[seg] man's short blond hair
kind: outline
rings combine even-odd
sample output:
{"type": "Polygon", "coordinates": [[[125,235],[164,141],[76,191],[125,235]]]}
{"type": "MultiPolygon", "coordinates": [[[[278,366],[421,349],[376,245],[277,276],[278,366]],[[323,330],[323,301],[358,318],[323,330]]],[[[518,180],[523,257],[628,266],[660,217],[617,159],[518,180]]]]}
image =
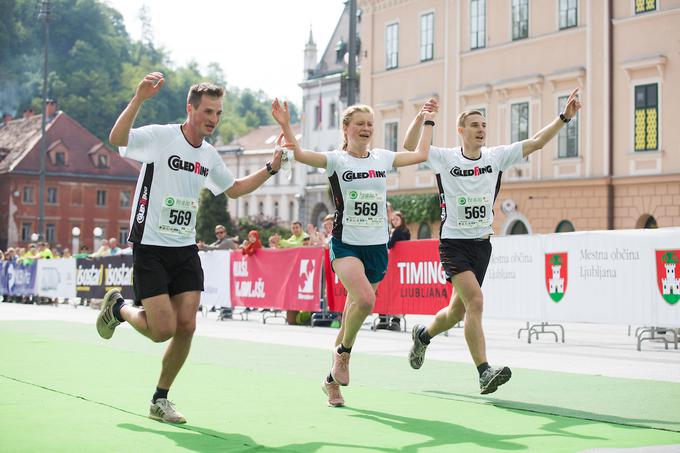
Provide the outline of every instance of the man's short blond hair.
{"type": "Polygon", "coordinates": [[[460,127],[465,127],[465,120],[470,116],[475,115],[479,115],[486,119],[484,114],[481,112],[477,110],[466,110],[459,114],[457,121],[457,126],[460,127]]]}

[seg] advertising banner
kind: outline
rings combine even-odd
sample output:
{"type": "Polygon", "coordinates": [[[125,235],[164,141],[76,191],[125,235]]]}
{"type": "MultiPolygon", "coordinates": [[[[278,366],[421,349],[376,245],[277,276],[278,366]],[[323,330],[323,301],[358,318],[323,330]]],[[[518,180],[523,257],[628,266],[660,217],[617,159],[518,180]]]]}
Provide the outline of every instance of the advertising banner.
{"type": "Polygon", "coordinates": [[[95,258],[78,258],[76,264],[76,287],[77,297],[101,299],[110,288],[121,288],[123,298],[130,300],[134,300],[133,282],[132,255],[116,255],[114,256],[95,258]]]}
{"type": "Polygon", "coordinates": [[[39,296],[55,299],[59,298],[66,299],[76,299],[76,258],[61,258],[59,259],[41,259],[37,261],[36,289],[39,296]]]}
{"type": "Polygon", "coordinates": [[[10,295],[9,291],[7,287],[7,273],[6,269],[10,263],[9,261],[0,261],[0,295],[10,295]]]}
{"type": "Polygon", "coordinates": [[[3,294],[15,296],[28,296],[35,295],[36,271],[37,266],[35,262],[26,265],[13,262],[4,262],[1,269],[2,275],[0,279],[0,283],[2,283],[2,290],[3,294]]]}
{"type": "MultiPolygon", "coordinates": [[[[226,250],[215,250],[217,251],[199,252],[202,267],[204,274],[204,290],[201,294],[201,305],[204,307],[231,307],[230,290],[230,251],[226,250]]],[[[239,254],[241,252],[234,252],[239,254]]]]}
{"type": "MultiPolygon", "coordinates": [[[[388,269],[384,279],[380,284],[376,296],[375,313],[396,314],[434,314],[449,303],[452,291],[451,284],[446,281],[446,277],[439,259],[438,240],[400,241],[389,251],[388,269]]],[[[347,292],[327,262],[327,294],[330,311],[339,312],[343,310],[347,292]]]]}
{"type": "MultiPolygon", "coordinates": [[[[493,318],[553,322],[584,322],[674,327],[680,325],[680,227],[650,230],[627,230],[580,232],[540,235],[521,235],[492,237],[492,255],[483,285],[485,316],[493,318]]],[[[434,314],[450,300],[451,288],[442,282],[445,278],[439,262],[436,240],[401,241],[390,251],[387,275],[379,287],[374,312],[393,314],[434,314]]],[[[327,294],[330,311],[343,311],[346,292],[327,263],[327,294]]]]}
{"type": "Polygon", "coordinates": [[[251,256],[245,256],[237,252],[231,253],[230,260],[232,283],[230,291],[232,305],[237,306],[291,310],[320,311],[321,274],[323,262],[323,249],[319,247],[300,247],[291,249],[275,250],[261,249],[251,256]]]}
{"type": "Polygon", "coordinates": [[[544,293],[547,295],[544,279],[544,260],[540,237],[533,235],[516,235],[491,238],[492,254],[482,287],[484,298],[484,316],[494,318],[528,320],[540,320],[542,311],[539,297],[544,293]]]}

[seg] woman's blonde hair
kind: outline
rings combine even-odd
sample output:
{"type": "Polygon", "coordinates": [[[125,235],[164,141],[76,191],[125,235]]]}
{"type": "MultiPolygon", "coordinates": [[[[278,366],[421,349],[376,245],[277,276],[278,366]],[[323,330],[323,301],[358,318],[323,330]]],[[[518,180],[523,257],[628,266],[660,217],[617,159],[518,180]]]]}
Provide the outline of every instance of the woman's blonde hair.
{"type": "Polygon", "coordinates": [[[362,104],[358,104],[349,107],[344,111],[342,116],[343,134],[343,144],[341,149],[344,150],[346,149],[348,144],[347,137],[346,133],[344,132],[344,128],[350,124],[352,117],[356,112],[368,113],[374,116],[374,113],[371,107],[367,105],[362,104]]]}

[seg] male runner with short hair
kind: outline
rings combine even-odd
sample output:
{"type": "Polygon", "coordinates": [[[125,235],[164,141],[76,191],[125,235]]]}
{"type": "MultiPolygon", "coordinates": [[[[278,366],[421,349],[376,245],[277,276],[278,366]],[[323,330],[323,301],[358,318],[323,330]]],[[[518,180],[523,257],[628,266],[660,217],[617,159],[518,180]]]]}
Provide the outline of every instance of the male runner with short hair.
{"type": "MultiPolygon", "coordinates": [[[[429,326],[415,325],[412,331],[413,344],[409,356],[411,368],[419,369],[422,365],[427,347],[433,337],[448,330],[465,318],[464,331],[469,350],[479,374],[480,392],[486,394],[495,392],[498,387],[511,379],[510,367],[491,368],[487,362],[485,339],[482,326],[483,297],[481,288],[491,255],[490,236],[493,232],[493,204],[500,188],[501,173],[511,166],[519,163],[532,153],[543,148],[576,114],[581,107],[576,88],[567,100],[565,109],[559,116],[529,139],[509,145],[485,148],[487,122],[481,112],[474,110],[463,111],[458,117],[457,130],[463,146],[452,148],[430,147],[429,157],[427,162],[436,174],[441,206],[440,259],[445,272],[455,289],[449,305],[439,311],[429,326]]],[[[409,150],[415,149],[423,122],[424,112],[436,109],[436,101],[430,99],[410,125],[405,138],[404,147],[409,150]]]]}
{"type": "Polygon", "coordinates": [[[143,103],[157,94],[164,84],[163,73],[152,72],[140,82],[132,99],[115,123],[109,138],[111,144],[120,147],[120,155],[143,163],[135,192],[129,241],[133,243],[133,272],[135,298],[142,301],[143,310],[126,304],[121,295],[113,289],[106,294],[97,323],[97,331],[102,338],[110,339],[117,325],[126,320],[139,332],[155,342],[170,341],[162,361],[162,370],[150,408],[150,418],[173,423],[186,423],[186,419],[167,398],[169,389],[188,355],[192,340],[204,278],[195,238],[195,227],[200,191],[205,186],[216,195],[223,191],[232,199],[253,191],[279,170],[281,162],[281,151],[275,151],[271,162],[257,172],[236,180],[213,146],[204,140],[217,128],[222,110],[223,88],[209,83],[201,83],[190,87],[186,108],[187,118],[183,124],[151,125],[131,130],[135,118],[143,103]]]}

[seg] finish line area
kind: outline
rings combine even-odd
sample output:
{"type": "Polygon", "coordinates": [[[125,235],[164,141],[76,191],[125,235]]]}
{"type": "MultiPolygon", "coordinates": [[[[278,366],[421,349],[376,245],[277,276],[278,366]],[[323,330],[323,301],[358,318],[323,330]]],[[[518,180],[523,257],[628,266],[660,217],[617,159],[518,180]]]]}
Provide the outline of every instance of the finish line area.
{"type": "MultiPolygon", "coordinates": [[[[244,451],[334,452],[339,451],[484,451],[513,450],[563,452],[596,451],[680,451],[680,354],[672,348],[666,350],[663,343],[647,342],[643,351],[635,350],[635,336],[627,336],[627,326],[569,324],[570,339],[564,344],[543,336],[531,344],[516,337],[517,321],[485,320],[490,364],[511,366],[514,378],[492,395],[480,395],[476,371],[470,359],[461,328],[433,339],[422,370],[411,370],[406,359],[411,342],[410,333],[370,330],[368,325],[360,332],[352,356],[350,386],[341,388],[347,404],[345,408],[329,408],[320,387],[331,363],[331,347],[338,329],[290,326],[274,321],[262,324],[259,312],[246,321],[216,321],[216,313],[197,317],[198,326],[191,353],[169,396],[188,419],[187,425],[176,426],[148,420],[148,404],[156,382],[165,345],[151,343],[123,324],[109,342],[99,338],[94,327],[96,309],[1,303],[0,308],[0,451],[244,451]]],[[[409,317],[409,324],[430,320],[430,316],[409,317]]]]}

